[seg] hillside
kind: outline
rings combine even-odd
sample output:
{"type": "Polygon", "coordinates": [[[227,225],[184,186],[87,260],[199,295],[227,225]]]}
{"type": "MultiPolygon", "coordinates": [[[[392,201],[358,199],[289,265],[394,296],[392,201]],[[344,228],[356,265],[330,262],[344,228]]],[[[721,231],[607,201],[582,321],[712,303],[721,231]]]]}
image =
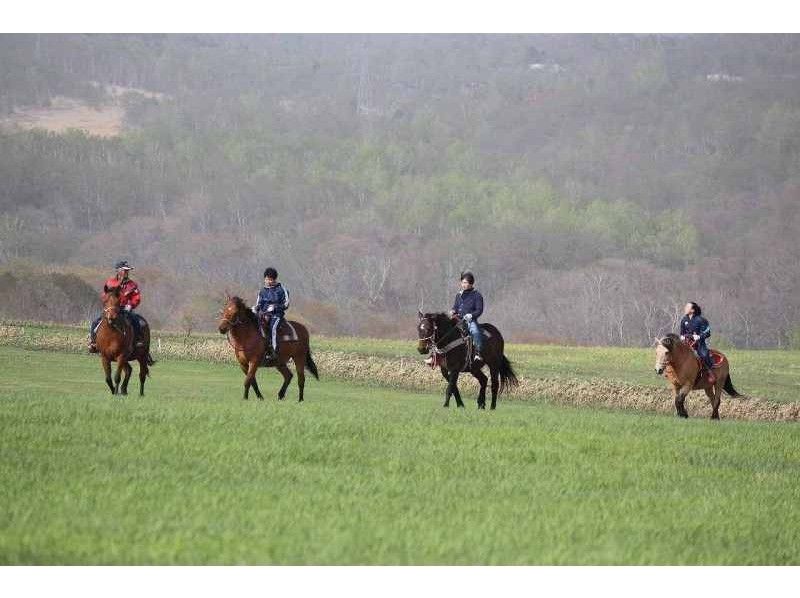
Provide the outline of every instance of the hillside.
{"type": "MultiPolygon", "coordinates": [[[[553,339],[566,343],[642,346],[675,325],[680,306],[689,299],[702,303],[714,326],[714,341],[730,346],[788,348],[800,344],[800,107],[800,35],[36,35],[0,35],[0,161],[0,269],[16,277],[17,292],[34,296],[38,289],[18,281],[52,272],[76,276],[96,289],[116,259],[131,259],[143,284],[147,314],[173,329],[188,319],[209,330],[223,288],[254,297],[265,265],[275,264],[308,319],[326,333],[404,337],[418,308],[447,309],[461,269],[473,268],[490,307],[487,316],[513,339],[553,339]]],[[[28,316],[0,302],[0,315],[77,322],[99,307],[80,293],[61,304],[47,293],[28,316]]]]}

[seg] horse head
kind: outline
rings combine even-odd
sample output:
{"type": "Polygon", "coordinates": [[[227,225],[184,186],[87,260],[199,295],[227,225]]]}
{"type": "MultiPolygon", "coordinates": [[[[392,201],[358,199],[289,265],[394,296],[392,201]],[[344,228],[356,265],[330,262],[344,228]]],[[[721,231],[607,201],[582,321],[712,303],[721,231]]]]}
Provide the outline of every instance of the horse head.
{"type": "Polygon", "coordinates": [[[657,375],[662,375],[666,368],[671,362],[674,351],[680,342],[680,338],[674,334],[667,334],[666,336],[656,341],[656,356],[655,371],[657,375]]]}
{"type": "Polygon", "coordinates": [[[109,325],[113,325],[119,316],[120,310],[120,304],[121,290],[119,286],[112,287],[104,286],[103,314],[109,325]]]}
{"type": "Polygon", "coordinates": [[[241,320],[240,311],[240,304],[241,300],[237,297],[230,296],[226,290],[225,297],[225,302],[219,313],[218,331],[222,334],[226,334],[234,327],[239,324],[241,320]]]}
{"type": "Polygon", "coordinates": [[[418,310],[418,344],[417,349],[420,354],[425,354],[429,352],[432,345],[444,335],[452,329],[453,324],[449,317],[443,313],[423,313],[418,310]]]}

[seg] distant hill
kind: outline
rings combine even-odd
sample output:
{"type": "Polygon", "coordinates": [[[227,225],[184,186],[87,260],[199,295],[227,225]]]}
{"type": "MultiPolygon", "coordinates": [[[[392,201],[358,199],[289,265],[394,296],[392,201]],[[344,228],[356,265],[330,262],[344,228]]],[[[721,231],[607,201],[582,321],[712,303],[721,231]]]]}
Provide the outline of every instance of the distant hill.
{"type": "MultiPolygon", "coordinates": [[[[800,338],[800,158],[800,35],[193,35],[9,34],[0,37],[0,267],[13,271],[18,262],[69,271],[92,268],[101,273],[122,256],[135,262],[148,279],[144,299],[167,326],[176,326],[191,312],[201,328],[214,326],[212,307],[226,286],[254,296],[265,265],[274,264],[297,298],[307,301],[321,328],[344,334],[412,335],[416,308],[449,308],[461,269],[473,268],[490,307],[485,316],[519,338],[542,337],[601,344],[645,344],[674,325],[682,303],[692,299],[704,305],[714,324],[714,340],[742,346],[788,347],[800,338]]],[[[76,306],[57,317],[67,320],[85,317],[76,306]]]]}

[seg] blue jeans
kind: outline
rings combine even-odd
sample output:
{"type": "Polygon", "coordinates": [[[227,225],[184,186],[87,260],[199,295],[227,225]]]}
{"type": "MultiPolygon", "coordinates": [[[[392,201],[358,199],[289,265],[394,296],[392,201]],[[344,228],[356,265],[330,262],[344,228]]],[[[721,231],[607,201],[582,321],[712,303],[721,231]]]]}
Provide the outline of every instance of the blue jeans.
{"type": "Polygon", "coordinates": [[[713,362],[711,358],[710,351],[706,345],[704,340],[700,340],[695,346],[695,349],[702,362],[707,366],[709,370],[713,368],[713,362]]]}
{"type": "Polygon", "coordinates": [[[481,352],[483,348],[483,335],[480,329],[478,322],[474,319],[468,323],[468,328],[469,332],[472,337],[477,351],[481,352]]]}

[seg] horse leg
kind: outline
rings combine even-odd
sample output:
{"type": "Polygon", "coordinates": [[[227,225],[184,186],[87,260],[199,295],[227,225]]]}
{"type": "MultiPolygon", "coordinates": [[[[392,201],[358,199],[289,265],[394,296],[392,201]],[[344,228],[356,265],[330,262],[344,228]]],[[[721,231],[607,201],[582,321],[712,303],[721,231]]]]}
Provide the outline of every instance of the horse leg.
{"type": "Polygon", "coordinates": [[[124,357],[120,356],[117,360],[117,366],[114,379],[115,387],[115,394],[120,394],[120,388],[122,373],[124,370],[124,357]]]}
{"type": "Polygon", "coordinates": [[[495,367],[490,367],[491,385],[491,410],[496,409],[496,405],[497,397],[499,386],[499,370],[495,367]]]}
{"type": "Polygon", "coordinates": [[[683,388],[679,389],[676,389],[675,398],[675,404],[678,417],[686,418],[690,417],[689,416],[687,411],[685,408],[685,399],[688,394],[689,390],[685,390],[683,388]]]}
{"type": "Polygon", "coordinates": [[[305,364],[305,360],[301,359],[302,364],[295,362],[295,365],[298,379],[299,397],[298,402],[304,402],[304,392],[305,374],[304,370],[305,364]]]}
{"type": "Polygon", "coordinates": [[[474,377],[479,381],[480,388],[477,400],[478,408],[481,409],[485,409],[485,399],[487,383],[488,380],[486,375],[479,369],[475,368],[471,372],[474,377]]]}
{"type": "Polygon", "coordinates": [[[450,372],[449,386],[448,384],[449,391],[455,398],[457,407],[463,408],[464,404],[461,399],[460,394],[457,387],[457,382],[460,372],[457,368],[456,370],[450,372]]]}
{"type": "Polygon", "coordinates": [[[723,383],[721,379],[718,379],[716,383],[712,389],[706,389],[706,392],[711,402],[712,411],[711,420],[719,420],[719,408],[721,401],[721,396],[723,388],[723,383]]]}
{"type": "Polygon", "coordinates": [[[257,381],[255,373],[254,374],[252,380],[252,387],[255,392],[257,397],[259,400],[263,400],[264,398],[261,392],[260,391],[257,381]]]}
{"type": "Polygon", "coordinates": [[[258,360],[254,360],[248,363],[247,371],[244,383],[244,387],[243,400],[249,400],[249,390],[252,385],[256,372],[258,368],[258,360]]]}
{"type": "Polygon", "coordinates": [[[285,397],[287,389],[293,377],[293,375],[285,363],[276,366],[276,369],[280,372],[284,379],[284,381],[281,387],[278,392],[278,400],[283,400],[285,397]]]}
{"type": "Polygon", "coordinates": [[[144,388],[147,375],[148,375],[149,369],[147,362],[147,355],[139,358],[139,369],[140,391],[139,396],[142,397],[144,396],[144,388]]]}
{"type": "Polygon", "coordinates": [[[115,393],[115,388],[112,382],[111,373],[111,364],[109,359],[103,354],[101,358],[103,368],[105,373],[105,380],[113,396],[115,393]]]}
{"type": "Polygon", "coordinates": [[[127,390],[129,381],[132,374],[132,367],[130,362],[126,361],[124,365],[124,378],[122,382],[121,394],[126,395],[128,394],[127,390]]]}

